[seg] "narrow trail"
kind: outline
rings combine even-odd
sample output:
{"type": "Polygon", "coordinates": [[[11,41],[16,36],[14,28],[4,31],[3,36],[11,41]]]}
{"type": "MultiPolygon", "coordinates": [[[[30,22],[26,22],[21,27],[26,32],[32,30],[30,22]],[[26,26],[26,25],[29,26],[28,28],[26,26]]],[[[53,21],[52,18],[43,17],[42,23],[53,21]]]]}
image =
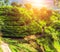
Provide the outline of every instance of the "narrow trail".
{"type": "Polygon", "coordinates": [[[2,42],[1,47],[3,51],[4,52],[11,52],[11,51],[7,43],[2,42]]]}

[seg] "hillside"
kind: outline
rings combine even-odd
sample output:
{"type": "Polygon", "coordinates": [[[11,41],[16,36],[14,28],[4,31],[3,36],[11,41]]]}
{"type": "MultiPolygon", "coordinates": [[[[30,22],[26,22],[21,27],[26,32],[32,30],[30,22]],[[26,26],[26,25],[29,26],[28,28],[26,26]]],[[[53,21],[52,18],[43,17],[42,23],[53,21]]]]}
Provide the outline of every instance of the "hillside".
{"type": "MultiPolygon", "coordinates": [[[[1,33],[0,34],[1,38],[0,42],[3,42],[7,44],[8,44],[9,48],[10,48],[11,52],[60,52],[60,13],[56,12],[57,11],[50,10],[44,7],[38,10],[39,9],[34,8],[30,10],[28,7],[26,8],[14,6],[1,6],[0,9],[0,29],[1,33]]],[[[2,52],[2,48],[0,48],[0,51],[2,52]]],[[[1,46],[2,43],[0,43],[1,46]]]]}

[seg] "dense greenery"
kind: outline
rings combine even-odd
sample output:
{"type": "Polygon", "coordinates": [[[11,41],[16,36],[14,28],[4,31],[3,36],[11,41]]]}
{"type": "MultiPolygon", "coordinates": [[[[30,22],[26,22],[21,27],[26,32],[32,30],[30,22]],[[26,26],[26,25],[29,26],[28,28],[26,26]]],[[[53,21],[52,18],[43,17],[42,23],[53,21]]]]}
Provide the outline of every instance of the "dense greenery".
{"type": "Polygon", "coordinates": [[[29,11],[23,8],[16,7],[12,8],[14,7],[2,7],[0,8],[1,10],[0,16],[1,14],[0,18],[2,18],[3,22],[2,28],[2,32],[6,35],[4,36],[9,36],[8,34],[10,34],[10,36],[15,36],[20,37],[18,36],[23,36],[28,35],[40,33],[42,29],[41,28],[38,23],[41,23],[39,21],[35,21],[37,20],[32,18],[35,18],[31,16],[34,14],[31,14],[31,11],[29,11]],[[7,21],[8,21],[8,22],[7,23],[7,21]],[[37,28],[36,29],[36,27],[37,27],[37,28]],[[38,29],[39,29],[39,30],[38,31],[38,29]]]}
{"type": "Polygon", "coordinates": [[[0,29],[3,34],[2,36],[6,36],[17,37],[23,37],[23,38],[22,42],[21,40],[17,41],[19,40],[12,40],[11,42],[11,39],[6,39],[5,42],[7,42],[9,45],[12,51],[13,52],[60,52],[60,14],[57,12],[44,8],[40,9],[41,10],[35,9],[33,9],[29,10],[25,8],[21,7],[19,7],[13,6],[15,7],[11,6],[1,6],[0,9],[0,26],[1,28],[0,29]]]}

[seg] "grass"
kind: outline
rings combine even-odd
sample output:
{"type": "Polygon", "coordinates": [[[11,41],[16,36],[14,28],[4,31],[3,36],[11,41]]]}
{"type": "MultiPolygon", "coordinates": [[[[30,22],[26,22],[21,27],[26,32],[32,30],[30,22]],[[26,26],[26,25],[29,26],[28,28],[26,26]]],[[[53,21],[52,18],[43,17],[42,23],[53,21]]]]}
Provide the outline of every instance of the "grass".
{"type": "Polygon", "coordinates": [[[9,44],[9,46],[12,52],[38,52],[38,50],[37,50],[29,44],[27,43],[23,43],[19,41],[21,40],[16,40],[8,38],[3,38],[3,41],[9,44]]]}

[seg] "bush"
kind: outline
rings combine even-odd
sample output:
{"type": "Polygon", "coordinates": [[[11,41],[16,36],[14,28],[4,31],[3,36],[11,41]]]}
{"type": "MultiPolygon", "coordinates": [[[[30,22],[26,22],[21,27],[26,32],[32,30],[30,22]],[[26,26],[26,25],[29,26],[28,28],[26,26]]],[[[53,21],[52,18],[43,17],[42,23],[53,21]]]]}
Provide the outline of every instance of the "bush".
{"type": "Polygon", "coordinates": [[[33,15],[30,10],[29,12],[28,10],[24,8],[14,7],[10,6],[12,7],[1,7],[0,10],[1,8],[0,12],[1,10],[0,16],[1,14],[0,18],[4,18],[3,19],[4,25],[2,27],[2,32],[5,34],[2,36],[13,36],[14,38],[14,36],[18,37],[22,36],[22,37],[26,35],[29,35],[39,33],[41,32],[41,28],[40,30],[41,26],[40,28],[38,24],[34,19],[31,18],[33,18],[32,15],[33,15]],[[3,17],[1,17],[1,16],[2,16],[3,17]],[[39,29],[39,30],[38,31],[38,29],[39,29]]]}

